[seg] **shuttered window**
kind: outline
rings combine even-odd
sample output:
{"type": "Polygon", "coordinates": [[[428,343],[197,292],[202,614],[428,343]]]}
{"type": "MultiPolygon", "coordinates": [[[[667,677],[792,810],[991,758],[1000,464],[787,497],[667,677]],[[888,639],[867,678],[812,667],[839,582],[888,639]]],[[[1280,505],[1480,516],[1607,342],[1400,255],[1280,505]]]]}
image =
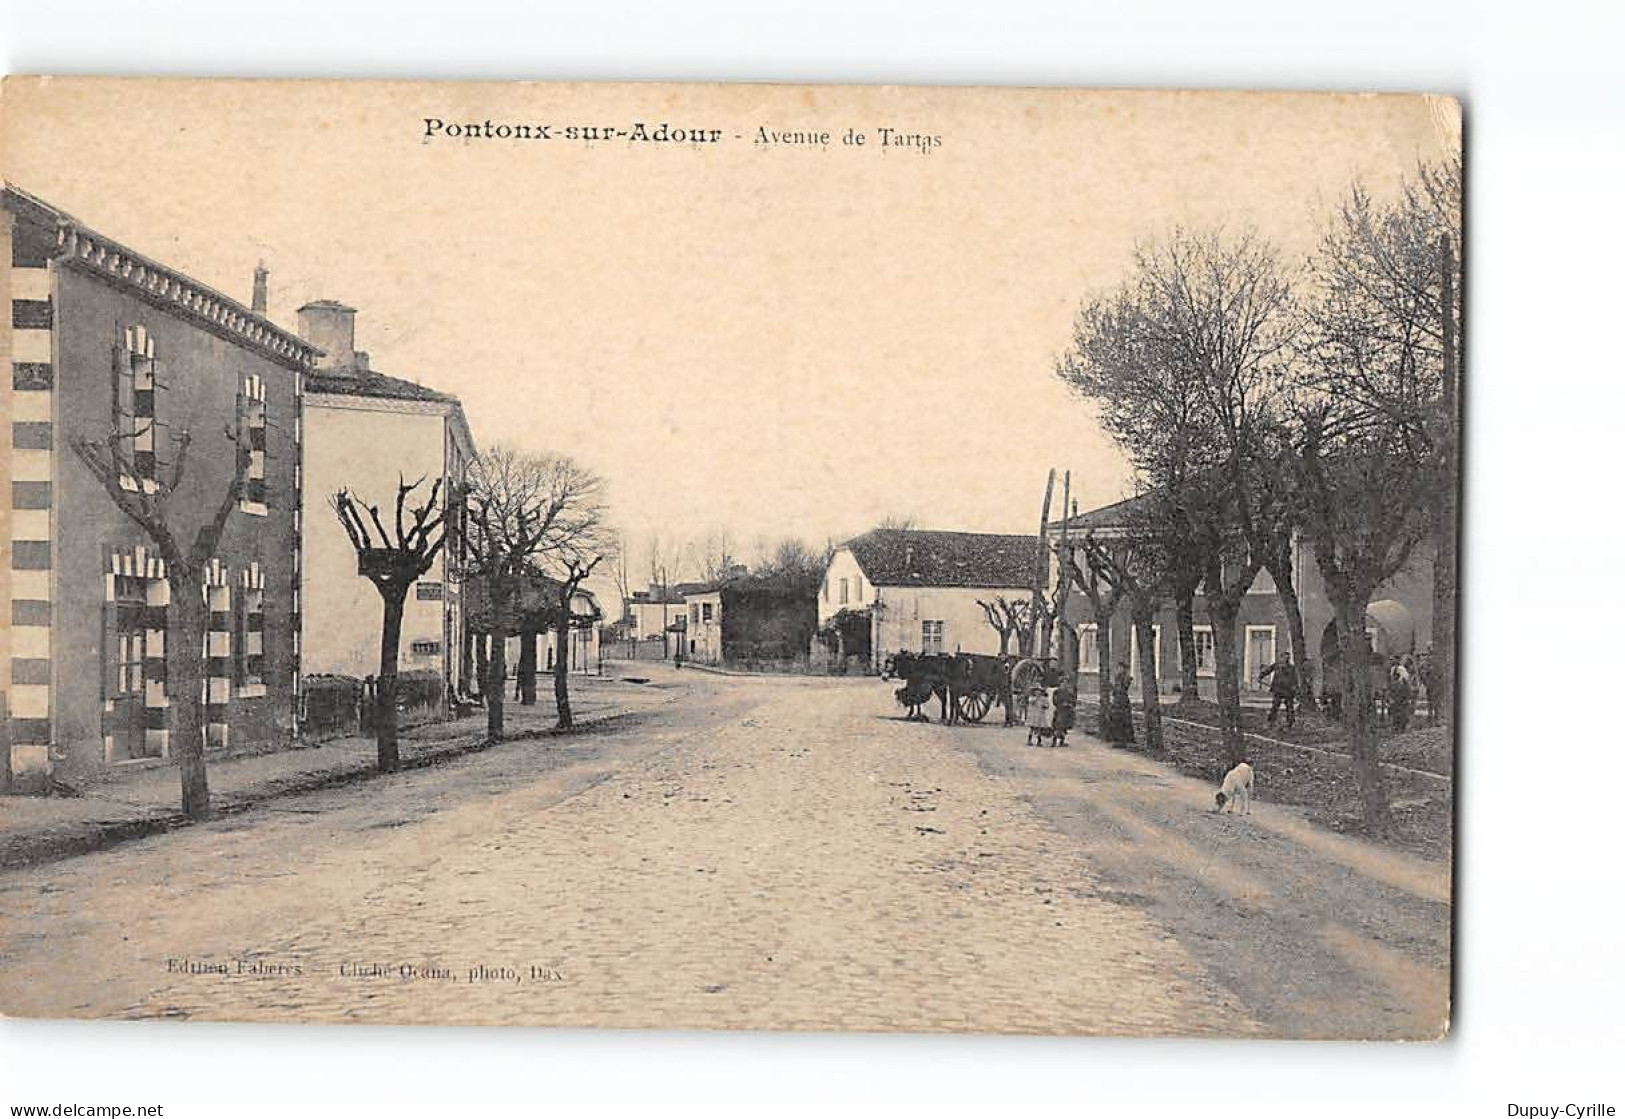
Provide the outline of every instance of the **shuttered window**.
{"type": "Polygon", "coordinates": [[[154,340],[143,326],[133,325],[122,329],[114,346],[112,388],[112,431],[126,486],[130,488],[144,488],[150,491],[156,487],[165,425],[159,416],[158,399],[159,381],[154,340]]]}

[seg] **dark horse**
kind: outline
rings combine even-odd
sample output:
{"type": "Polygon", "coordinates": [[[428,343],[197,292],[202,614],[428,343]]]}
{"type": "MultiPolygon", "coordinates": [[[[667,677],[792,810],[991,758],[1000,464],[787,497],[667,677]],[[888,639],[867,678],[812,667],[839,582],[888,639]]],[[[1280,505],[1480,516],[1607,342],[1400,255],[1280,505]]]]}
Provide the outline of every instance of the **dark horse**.
{"type": "Polygon", "coordinates": [[[882,675],[884,679],[902,678],[905,684],[894,692],[898,702],[907,709],[909,721],[929,721],[922,709],[934,694],[940,701],[942,723],[957,722],[956,682],[960,672],[955,657],[945,654],[925,654],[900,651],[888,657],[884,663],[882,675]]]}

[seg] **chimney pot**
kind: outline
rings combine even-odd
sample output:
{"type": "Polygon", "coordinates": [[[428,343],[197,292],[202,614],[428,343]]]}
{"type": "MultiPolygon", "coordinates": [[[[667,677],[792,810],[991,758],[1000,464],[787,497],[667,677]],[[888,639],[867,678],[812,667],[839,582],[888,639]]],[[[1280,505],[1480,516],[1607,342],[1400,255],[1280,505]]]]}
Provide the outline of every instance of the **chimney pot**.
{"type": "Polygon", "coordinates": [[[333,300],[324,300],[308,303],[298,309],[298,333],[303,340],[324,351],[315,368],[323,372],[334,373],[353,372],[357,359],[354,346],[356,309],[333,300]]]}
{"type": "Polygon", "coordinates": [[[252,312],[263,316],[267,313],[268,305],[268,270],[262,260],[256,266],[254,273],[251,307],[252,312]]]}

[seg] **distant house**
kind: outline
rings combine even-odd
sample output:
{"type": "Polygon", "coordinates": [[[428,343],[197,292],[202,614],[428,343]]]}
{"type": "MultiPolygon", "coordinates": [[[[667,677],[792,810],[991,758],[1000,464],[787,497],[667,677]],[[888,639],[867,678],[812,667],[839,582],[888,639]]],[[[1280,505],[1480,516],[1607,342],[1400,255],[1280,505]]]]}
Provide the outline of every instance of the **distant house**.
{"type": "Polygon", "coordinates": [[[685,654],[689,659],[708,664],[720,664],[723,658],[722,619],[724,593],[721,585],[690,593],[687,597],[686,608],[688,614],[685,633],[685,654]]]}
{"type": "MultiPolygon", "coordinates": [[[[571,673],[598,674],[603,612],[595,595],[583,588],[576,589],[570,602],[570,624],[567,644],[561,653],[557,635],[558,606],[561,584],[545,575],[526,576],[516,603],[519,633],[509,634],[504,647],[506,674],[511,677],[518,673],[523,644],[533,633],[536,644],[536,667],[539,674],[551,671],[560,655],[566,656],[571,673]]],[[[472,574],[463,586],[467,625],[463,658],[478,670],[470,674],[477,680],[481,678],[491,655],[492,629],[491,606],[486,577],[472,574]]]]}
{"type": "MultiPolygon", "coordinates": [[[[1383,656],[1421,651],[1432,646],[1432,550],[1419,546],[1404,569],[1377,590],[1367,611],[1366,628],[1375,653],[1383,656]]],[[[1283,652],[1291,652],[1290,629],[1271,574],[1261,569],[1243,600],[1238,621],[1243,693],[1268,691],[1258,674],[1283,652]]],[[[1294,544],[1292,560],[1292,577],[1303,619],[1310,677],[1318,692],[1324,682],[1324,664],[1339,660],[1334,615],[1312,549],[1294,544]]],[[[1108,536],[1129,526],[1147,498],[1135,497],[1086,512],[1051,525],[1053,531],[1108,536]]],[[[1153,655],[1160,689],[1171,693],[1180,685],[1181,669],[1174,605],[1169,603],[1160,610],[1153,628],[1153,655]]],[[[1086,596],[1074,589],[1068,600],[1067,616],[1080,642],[1080,673],[1088,678],[1099,675],[1095,631],[1098,624],[1086,596]]],[[[1201,594],[1196,595],[1194,635],[1197,655],[1199,695],[1213,699],[1215,663],[1213,628],[1207,618],[1201,594]]],[[[1136,677],[1139,671],[1138,645],[1124,607],[1110,620],[1112,660],[1129,662],[1136,677]]]]}
{"type": "Polygon", "coordinates": [[[876,668],[897,651],[999,653],[999,638],[977,601],[1002,595],[1008,598],[1029,596],[1040,542],[1033,536],[907,529],[875,529],[840,546],[831,558],[818,597],[818,627],[839,657],[855,657],[871,668],[876,668]]]}
{"type": "Polygon", "coordinates": [[[644,642],[661,642],[663,647],[670,646],[670,651],[675,652],[678,647],[675,643],[666,641],[663,637],[675,623],[686,616],[686,596],[707,586],[699,582],[682,582],[663,587],[653,583],[647,590],[633,592],[626,604],[626,611],[629,622],[628,632],[631,639],[644,642]]]}
{"type": "Polygon", "coordinates": [[[686,655],[698,663],[752,666],[804,662],[817,626],[816,594],[806,582],[797,583],[740,574],[722,582],[687,593],[684,635],[686,655]]]}

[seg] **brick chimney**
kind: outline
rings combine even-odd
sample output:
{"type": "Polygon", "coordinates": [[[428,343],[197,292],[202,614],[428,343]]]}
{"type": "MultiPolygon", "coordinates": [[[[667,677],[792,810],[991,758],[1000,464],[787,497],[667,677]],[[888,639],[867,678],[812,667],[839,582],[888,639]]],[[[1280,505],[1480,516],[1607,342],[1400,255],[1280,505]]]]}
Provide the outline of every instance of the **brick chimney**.
{"type": "Polygon", "coordinates": [[[324,351],[316,366],[319,371],[331,373],[353,373],[356,365],[355,340],[355,309],[333,300],[317,300],[298,308],[298,334],[303,340],[324,351]]]}
{"type": "Polygon", "coordinates": [[[268,270],[262,260],[256,265],[254,273],[251,309],[254,313],[263,316],[267,314],[268,304],[268,270]]]}

